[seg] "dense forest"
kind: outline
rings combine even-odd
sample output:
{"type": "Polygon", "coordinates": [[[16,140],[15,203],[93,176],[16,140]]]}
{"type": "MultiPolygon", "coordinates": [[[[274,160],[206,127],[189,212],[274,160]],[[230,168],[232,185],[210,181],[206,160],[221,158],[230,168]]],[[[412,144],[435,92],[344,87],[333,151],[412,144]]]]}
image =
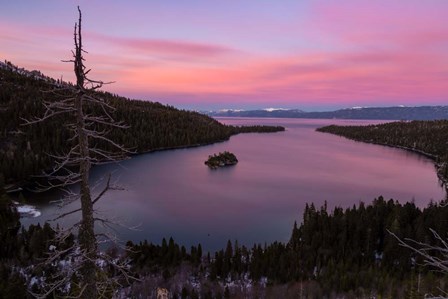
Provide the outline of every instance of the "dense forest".
{"type": "MultiPolygon", "coordinates": [[[[268,245],[257,244],[250,248],[228,241],[225,248],[211,255],[202,253],[201,246],[191,248],[190,254],[186,254],[186,249],[176,244],[172,239],[163,241],[161,246],[143,242],[139,244],[128,243],[135,272],[144,275],[160,272],[164,280],[161,284],[172,290],[177,289],[169,277],[174,277],[183,261],[193,265],[198,280],[202,280],[202,298],[215,298],[225,294],[226,289],[218,287],[211,282],[249,280],[255,285],[265,282],[265,291],[280,292],[277,286],[290,286],[272,298],[298,298],[297,294],[301,291],[303,298],[313,298],[332,297],[343,294],[348,298],[372,297],[381,298],[421,298],[426,294],[440,294],[439,287],[446,289],[447,278],[445,274],[434,272],[430,269],[422,266],[422,259],[413,252],[400,246],[395,238],[389,231],[401,238],[408,238],[432,244],[437,243],[428,228],[434,228],[441,236],[446,236],[448,232],[446,221],[448,217],[448,208],[445,203],[430,203],[425,209],[419,209],[412,203],[401,204],[393,200],[386,200],[380,197],[368,205],[363,203],[346,209],[337,207],[330,213],[325,205],[317,209],[313,204],[307,205],[303,215],[303,221],[300,225],[294,224],[290,240],[286,243],[276,242],[268,245]],[[213,290],[211,295],[207,285],[213,290]]],[[[236,298],[242,297],[241,288],[230,288],[228,292],[236,298]]],[[[186,288],[188,292],[198,291],[190,286],[186,288]]],[[[184,290],[180,287],[177,291],[180,298],[184,290]]]]}
{"type": "MultiPolygon", "coordinates": [[[[47,77],[36,71],[26,71],[7,62],[0,65],[0,180],[9,183],[24,182],[32,175],[40,174],[42,170],[51,166],[52,162],[48,154],[60,154],[66,152],[70,145],[70,132],[64,124],[65,120],[62,116],[34,125],[24,126],[25,120],[31,120],[44,114],[43,102],[60,100],[69,95],[65,94],[62,88],[67,83],[47,77]],[[49,92],[55,88],[57,92],[49,92]]],[[[117,121],[123,121],[130,129],[118,129],[110,132],[108,137],[118,143],[123,145],[134,153],[140,153],[162,149],[201,145],[226,140],[232,135],[240,133],[259,132],[275,132],[284,130],[284,127],[251,126],[247,127],[229,126],[220,123],[212,118],[195,112],[182,110],[149,101],[132,100],[105,92],[99,92],[95,95],[110,103],[116,109],[112,116],[117,121]]],[[[90,107],[90,113],[100,115],[103,111],[91,111],[96,108],[90,107]]]]}
{"type": "Polygon", "coordinates": [[[358,126],[339,126],[333,125],[320,128],[317,131],[330,133],[345,137],[353,140],[384,145],[402,148],[420,153],[434,159],[437,169],[437,173],[440,180],[446,185],[448,181],[448,148],[447,144],[448,136],[448,120],[438,120],[436,121],[426,121],[394,122],[376,125],[358,126]]]}
{"type": "MultiPolygon", "coordinates": [[[[401,238],[408,238],[432,244],[438,244],[429,229],[433,229],[443,236],[447,235],[448,206],[444,203],[431,203],[423,210],[410,203],[403,204],[380,197],[367,205],[363,203],[346,209],[336,207],[330,212],[325,205],[319,208],[311,204],[306,206],[300,225],[294,224],[289,242],[284,243],[256,244],[251,247],[241,246],[229,240],[226,247],[214,253],[204,252],[199,244],[188,249],[178,244],[171,238],[162,240],[161,244],[153,244],[146,241],[136,244],[127,241],[128,251],[121,255],[113,247],[105,253],[121,259],[129,259],[132,273],[138,279],[130,283],[124,282],[116,289],[131,296],[154,296],[155,287],[166,287],[174,298],[298,298],[297,294],[301,294],[302,298],[332,298],[336,297],[355,298],[371,296],[378,298],[421,298],[426,294],[440,295],[440,289],[447,289],[447,275],[422,266],[423,260],[413,252],[400,246],[390,231],[401,238]]],[[[23,286],[27,284],[32,291],[39,292],[42,278],[70,264],[70,251],[60,257],[59,262],[45,266],[39,265],[50,247],[69,248],[74,238],[67,238],[63,244],[54,242],[54,229],[47,224],[21,228],[17,211],[6,194],[0,189],[0,240],[2,245],[0,249],[0,298],[25,298],[30,296],[23,286]]],[[[116,275],[112,269],[102,269],[110,276],[116,275]]],[[[59,295],[67,294],[65,289],[59,289],[59,295]]]]}

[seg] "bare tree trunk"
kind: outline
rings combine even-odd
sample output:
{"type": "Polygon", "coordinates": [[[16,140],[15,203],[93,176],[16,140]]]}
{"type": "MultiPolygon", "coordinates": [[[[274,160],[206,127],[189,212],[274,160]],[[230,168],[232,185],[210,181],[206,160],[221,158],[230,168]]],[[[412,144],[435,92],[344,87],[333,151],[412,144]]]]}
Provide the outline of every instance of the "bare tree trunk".
{"type": "Polygon", "coordinates": [[[77,124],[79,131],[79,142],[82,159],[80,163],[81,186],[81,202],[82,220],[79,232],[79,241],[82,252],[85,256],[81,270],[86,288],[84,292],[85,298],[96,298],[97,291],[96,288],[96,271],[95,262],[97,250],[96,241],[94,230],[93,205],[91,198],[89,183],[89,177],[90,167],[88,145],[88,137],[83,133],[83,126],[82,95],[76,100],[77,112],[77,124]]]}
{"type": "Polygon", "coordinates": [[[64,98],[58,101],[44,101],[45,114],[32,120],[25,120],[25,125],[35,124],[63,114],[69,117],[66,125],[73,133],[73,137],[69,139],[74,143],[69,152],[61,155],[49,155],[55,159],[55,165],[52,170],[44,175],[48,180],[49,186],[44,187],[41,191],[57,188],[64,188],[69,185],[80,184],[80,194],[67,190],[67,196],[60,201],[68,203],[80,199],[81,207],[57,216],[53,221],[78,212],[82,213],[81,221],[70,228],[62,232],[60,239],[64,240],[74,229],[78,229],[78,244],[67,250],[54,250],[44,263],[51,264],[72,249],[71,255],[74,261],[70,270],[57,275],[57,281],[46,285],[43,294],[33,294],[39,298],[46,298],[63,286],[71,285],[73,277],[78,277],[80,284],[76,286],[75,295],[79,298],[100,298],[118,284],[117,278],[104,278],[99,275],[100,268],[97,264],[97,260],[105,261],[122,275],[126,280],[133,279],[127,272],[127,261],[120,262],[114,261],[104,254],[98,255],[98,235],[108,238],[107,234],[95,234],[95,221],[107,226],[112,222],[94,215],[94,204],[109,190],[121,190],[117,186],[111,185],[109,176],[106,185],[102,191],[92,196],[89,180],[91,166],[106,162],[122,160],[129,151],[122,146],[109,139],[108,132],[104,127],[123,129],[128,127],[121,122],[114,120],[108,112],[115,109],[94,92],[107,83],[90,79],[87,75],[90,71],[84,65],[81,25],[82,15],[78,6],[79,19],[74,28],[74,40],[75,48],[72,52],[73,59],[66,61],[74,64],[74,70],[76,77],[76,86],[69,84],[63,84],[52,91],[64,98]],[[113,150],[106,149],[88,144],[101,142],[108,144],[113,150]],[[104,113],[88,113],[93,106],[97,107],[104,113]],[[67,94],[59,93],[64,90],[67,94]]]}
{"type": "Polygon", "coordinates": [[[75,26],[75,46],[74,69],[77,80],[77,93],[75,101],[76,115],[76,131],[78,134],[78,141],[81,160],[80,158],[79,172],[81,179],[80,187],[82,219],[81,225],[79,231],[79,240],[81,251],[85,257],[81,266],[81,271],[83,279],[83,284],[85,288],[83,294],[87,298],[97,298],[96,271],[95,261],[97,257],[97,245],[94,228],[93,205],[89,184],[90,165],[89,141],[85,129],[85,120],[83,108],[84,97],[85,91],[84,87],[85,81],[85,76],[82,53],[81,12],[78,6],[79,16],[78,30],[77,34],[75,26]]]}

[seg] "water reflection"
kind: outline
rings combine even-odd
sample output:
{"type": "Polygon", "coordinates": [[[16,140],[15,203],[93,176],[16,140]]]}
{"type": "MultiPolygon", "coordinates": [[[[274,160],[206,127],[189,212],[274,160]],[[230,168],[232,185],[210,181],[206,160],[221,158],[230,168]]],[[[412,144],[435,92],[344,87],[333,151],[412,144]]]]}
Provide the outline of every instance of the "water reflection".
{"type": "MultiPolygon", "coordinates": [[[[305,204],[313,202],[318,206],[327,201],[330,208],[336,205],[347,207],[362,201],[368,202],[380,195],[403,202],[413,200],[420,206],[425,206],[431,199],[436,200],[443,198],[443,190],[439,187],[432,160],[398,149],[354,142],[337,136],[316,132],[315,128],[329,124],[366,124],[366,121],[277,119],[219,119],[225,123],[239,125],[260,124],[281,125],[287,128],[286,132],[270,134],[243,134],[232,137],[230,141],[197,148],[173,150],[137,156],[118,165],[107,165],[95,168],[92,173],[94,180],[112,171],[126,190],[109,192],[100,202],[99,208],[108,218],[116,218],[125,225],[132,226],[140,224],[140,231],[130,231],[117,228],[118,235],[124,240],[138,241],[146,239],[159,243],[162,238],[173,236],[176,241],[187,246],[200,242],[207,251],[224,247],[227,239],[238,239],[241,244],[251,245],[255,242],[259,243],[288,240],[294,220],[300,221],[305,204]],[[211,170],[203,164],[208,155],[225,150],[235,153],[240,162],[235,166],[223,169],[211,170]]],[[[22,219],[25,225],[48,219],[60,211],[46,201],[59,195],[54,192],[36,203],[42,211],[41,217],[22,219]]],[[[80,215],[74,215],[64,220],[64,226],[79,220],[80,215]]]]}

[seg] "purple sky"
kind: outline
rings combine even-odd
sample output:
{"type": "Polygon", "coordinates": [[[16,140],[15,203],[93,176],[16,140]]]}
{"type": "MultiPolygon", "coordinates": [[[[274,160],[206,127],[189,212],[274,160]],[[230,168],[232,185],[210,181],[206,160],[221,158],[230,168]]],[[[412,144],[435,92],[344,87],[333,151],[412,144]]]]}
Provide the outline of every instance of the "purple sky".
{"type": "Polygon", "coordinates": [[[72,67],[59,61],[70,57],[73,26],[77,18],[76,5],[80,5],[83,12],[84,43],[87,51],[87,63],[96,79],[116,82],[105,89],[125,96],[156,101],[183,108],[195,109],[291,107],[307,110],[326,110],[350,106],[447,105],[448,94],[448,0],[378,0],[374,1],[356,0],[275,1],[261,0],[229,1],[51,1],[16,1],[2,2],[0,13],[0,58],[29,69],[37,69],[50,76],[73,81],[72,67]]]}

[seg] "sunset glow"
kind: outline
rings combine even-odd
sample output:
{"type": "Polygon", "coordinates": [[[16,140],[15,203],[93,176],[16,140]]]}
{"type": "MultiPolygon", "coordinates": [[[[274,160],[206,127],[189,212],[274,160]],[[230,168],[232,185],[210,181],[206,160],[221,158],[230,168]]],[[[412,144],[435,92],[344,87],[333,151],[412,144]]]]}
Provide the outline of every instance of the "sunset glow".
{"type": "Polygon", "coordinates": [[[94,78],[116,82],[105,89],[129,97],[160,102],[187,109],[256,108],[274,107],[297,108],[307,110],[327,110],[351,106],[446,105],[448,98],[448,0],[419,1],[415,0],[379,1],[352,0],[334,1],[222,1],[217,3],[208,1],[141,1],[121,2],[101,1],[10,1],[2,4],[0,15],[0,58],[29,69],[36,69],[51,77],[73,80],[72,66],[60,61],[71,57],[73,25],[77,19],[76,4],[83,10],[84,42],[87,52],[86,59],[94,78]]]}

